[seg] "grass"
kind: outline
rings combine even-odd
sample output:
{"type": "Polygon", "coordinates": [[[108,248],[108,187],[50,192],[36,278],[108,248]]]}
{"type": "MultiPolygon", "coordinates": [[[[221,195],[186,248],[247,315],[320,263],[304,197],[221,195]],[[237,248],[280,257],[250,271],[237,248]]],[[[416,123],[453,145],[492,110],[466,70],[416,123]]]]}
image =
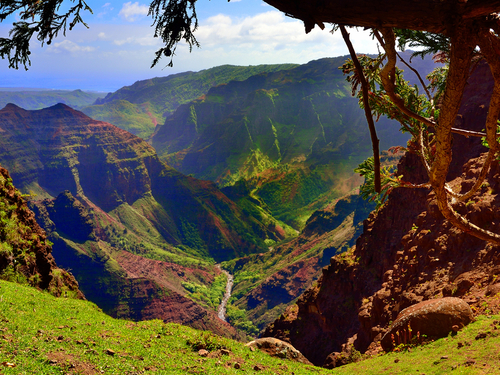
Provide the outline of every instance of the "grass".
{"type": "Polygon", "coordinates": [[[57,298],[33,288],[0,280],[0,371],[5,374],[231,374],[258,372],[264,374],[483,374],[498,374],[500,355],[500,316],[482,316],[457,334],[407,351],[389,353],[332,370],[328,370],[271,357],[258,351],[252,351],[241,343],[172,323],[164,323],[158,320],[135,322],[114,319],[102,313],[98,307],[90,302],[65,298],[57,298]],[[207,357],[201,357],[197,351],[204,348],[210,352],[207,357]]]}
{"type": "Polygon", "coordinates": [[[405,351],[386,354],[337,369],[334,373],[343,374],[426,374],[496,374],[500,373],[500,325],[499,316],[479,316],[477,320],[462,330],[456,335],[437,340],[426,345],[412,348],[405,351]]]}
{"type": "Polygon", "coordinates": [[[102,313],[99,308],[89,302],[63,298],[58,299],[32,288],[0,280],[0,336],[4,338],[0,343],[0,371],[4,374],[96,374],[100,373],[113,374],[231,374],[254,372],[254,366],[260,366],[262,374],[299,374],[326,373],[324,370],[270,357],[258,351],[252,351],[241,343],[172,323],[166,324],[158,320],[135,322],[114,319],[102,313]],[[212,352],[208,357],[201,357],[196,350],[205,347],[212,352]],[[226,349],[228,354],[222,354],[220,349],[226,349]],[[234,369],[235,362],[239,364],[240,369],[234,369]]]}

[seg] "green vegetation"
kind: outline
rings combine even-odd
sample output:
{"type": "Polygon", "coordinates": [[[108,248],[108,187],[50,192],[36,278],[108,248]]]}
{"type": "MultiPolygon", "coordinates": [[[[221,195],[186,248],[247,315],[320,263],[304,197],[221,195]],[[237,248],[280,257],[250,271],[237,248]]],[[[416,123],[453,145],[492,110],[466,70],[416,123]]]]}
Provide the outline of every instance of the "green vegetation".
{"type": "Polygon", "coordinates": [[[500,345],[499,316],[482,316],[455,335],[406,350],[381,355],[331,370],[314,367],[272,357],[258,351],[252,351],[241,343],[175,324],[165,324],[158,320],[135,322],[112,319],[90,302],[64,298],[57,298],[32,288],[0,280],[0,317],[3,340],[0,344],[0,361],[3,374],[15,374],[106,373],[112,374],[155,373],[181,374],[192,373],[215,374],[235,374],[243,372],[254,372],[257,365],[263,374],[411,374],[494,374],[498,372],[498,349],[500,345]],[[202,348],[212,353],[203,358],[197,353],[202,348]],[[235,363],[239,364],[240,369],[235,369],[235,363]]]}
{"type": "Polygon", "coordinates": [[[126,100],[118,100],[98,105],[87,106],[81,110],[90,117],[97,120],[108,122],[132,133],[142,138],[148,138],[154,131],[157,124],[162,118],[162,113],[157,113],[150,103],[134,104],[126,100]]]}
{"type": "MultiPolygon", "coordinates": [[[[22,200],[20,192],[14,189],[11,178],[7,178],[0,173],[0,259],[4,265],[5,269],[0,269],[0,278],[6,280],[12,281],[25,284],[38,285],[39,281],[39,274],[33,274],[29,280],[25,274],[28,274],[27,270],[36,266],[36,252],[35,245],[39,235],[18,218],[20,211],[27,211],[27,207],[23,206],[19,207],[15,200],[22,200]],[[8,197],[9,190],[14,192],[14,199],[8,197]]],[[[45,245],[50,246],[48,242],[45,245]]]]}
{"type": "MultiPolygon", "coordinates": [[[[33,240],[27,240],[24,235],[27,232],[31,232],[31,228],[28,227],[18,219],[16,212],[17,208],[17,204],[12,204],[6,199],[3,196],[0,200],[0,255],[2,259],[10,260],[9,264],[0,274],[0,278],[7,280],[23,283],[28,283],[27,279],[19,270],[24,267],[30,267],[30,265],[35,263],[35,255],[32,248],[33,240]]],[[[12,188],[12,180],[0,175],[0,187],[2,190],[12,188]]],[[[36,282],[31,284],[36,286],[36,282]]]]}
{"type": "Polygon", "coordinates": [[[175,324],[165,324],[159,320],[135,322],[114,319],[102,313],[93,303],[63,298],[58,299],[32,288],[2,281],[0,285],[0,317],[3,339],[0,345],[0,361],[3,374],[39,374],[86,373],[131,374],[141,372],[145,373],[176,374],[196,373],[211,374],[235,374],[244,371],[254,371],[254,366],[260,366],[262,374],[307,374],[328,373],[324,370],[271,357],[259,351],[252,351],[241,343],[175,324]],[[199,349],[209,350],[214,354],[204,358],[197,353],[199,349]],[[235,363],[239,363],[240,369],[235,369],[235,363]],[[220,349],[227,349],[224,353],[216,351],[220,349]]]}
{"type": "MultiPolygon", "coordinates": [[[[209,90],[206,94],[174,112],[156,132],[151,140],[160,157],[170,165],[182,172],[198,178],[211,180],[223,187],[231,186],[241,180],[248,181],[253,197],[262,199],[273,217],[300,231],[311,214],[360,185],[362,181],[353,171],[355,167],[371,154],[369,134],[363,112],[359,107],[357,100],[350,95],[350,87],[338,67],[344,63],[345,56],[314,61],[294,68],[265,74],[240,82],[234,81],[209,90]]],[[[378,126],[383,148],[407,143],[408,135],[402,135],[390,121],[382,119],[378,126]]]]}
{"type": "Polygon", "coordinates": [[[216,276],[212,284],[208,286],[192,282],[182,282],[182,286],[189,292],[188,296],[193,299],[197,301],[201,302],[202,305],[207,307],[213,310],[217,310],[217,309],[220,304],[225,293],[227,280],[227,276],[223,273],[219,274],[221,275],[216,276]]]}
{"type": "Polygon", "coordinates": [[[258,336],[259,330],[253,323],[253,322],[247,319],[245,310],[242,310],[237,307],[233,305],[228,305],[226,312],[228,322],[235,327],[252,337],[258,336]]]}
{"type": "MultiPolygon", "coordinates": [[[[293,68],[297,64],[278,64],[274,65],[240,66],[223,65],[198,72],[187,72],[135,82],[132,86],[126,86],[113,93],[108,94],[104,99],[97,100],[95,104],[82,108],[83,112],[94,119],[109,122],[138,136],[145,139],[151,136],[157,125],[163,125],[165,118],[172,114],[180,105],[185,104],[207,93],[211,87],[227,83],[234,80],[241,81],[258,74],[293,68]]],[[[196,113],[192,113],[194,122],[196,124],[196,113]]]]}

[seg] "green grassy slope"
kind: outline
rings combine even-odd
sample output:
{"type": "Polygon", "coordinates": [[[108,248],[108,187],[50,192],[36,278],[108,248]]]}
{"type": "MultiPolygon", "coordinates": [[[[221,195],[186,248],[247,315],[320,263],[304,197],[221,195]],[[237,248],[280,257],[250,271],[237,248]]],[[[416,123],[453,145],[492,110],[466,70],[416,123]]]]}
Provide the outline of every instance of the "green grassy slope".
{"type": "Polygon", "coordinates": [[[206,93],[211,87],[226,83],[233,80],[240,81],[257,74],[293,68],[297,64],[277,64],[275,65],[241,66],[224,65],[196,72],[187,72],[135,82],[133,85],[127,86],[107,95],[104,99],[97,100],[94,104],[81,109],[84,113],[95,119],[112,123],[117,126],[143,138],[148,138],[154,131],[157,124],[162,125],[167,117],[180,105],[191,101],[206,93]]]}
{"type": "Polygon", "coordinates": [[[413,348],[409,351],[390,353],[332,370],[328,370],[296,363],[285,359],[271,357],[259,351],[252,351],[241,343],[175,324],[165,324],[158,320],[146,321],[137,323],[110,318],[90,302],[63,298],[57,298],[35,289],[0,280],[0,325],[3,339],[0,343],[0,367],[3,374],[95,374],[99,373],[114,374],[189,374],[231,374],[259,372],[265,374],[428,374],[497,374],[500,343],[499,316],[482,317],[462,330],[455,336],[438,340],[427,345],[413,348]],[[204,346],[210,353],[207,357],[200,357],[196,350],[204,346]]]}

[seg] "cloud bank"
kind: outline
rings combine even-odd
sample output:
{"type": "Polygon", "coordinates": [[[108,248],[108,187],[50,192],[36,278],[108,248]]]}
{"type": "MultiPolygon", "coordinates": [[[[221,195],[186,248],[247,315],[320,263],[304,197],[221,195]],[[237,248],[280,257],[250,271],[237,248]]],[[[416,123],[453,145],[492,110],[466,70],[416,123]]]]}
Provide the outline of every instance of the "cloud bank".
{"type": "MultiPolygon", "coordinates": [[[[348,54],[340,34],[332,34],[327,30],[316,29],[305,35],[303,22],[285,17],[282,13],[273,10],[246,17],[239,17],[222,14],[213,15],[200,21],[200,26],[195,35],[201,45],[200,49],[194,47],[190,54],[188,45],[180,43],[174,57],[174,68],[163,68],[171,60],[160,61],[159,66],[149,69],[155,52],[161,45],[161,40],[153,37],[154,30],[147,24],[122,23],[118,24],[89,24],[90,30],[82,27],[67,33],[67,37],[58,39],[52,46],[42,48],[34,43],[32,51],[32,66],[28,73],[8,71],[6,61],[0,60],[3,86],[33,86],[38,82],[52,82],[52,88],[74,88],[102,90],[114,90],[140,79],[162,76],[189,70],[196,71],[224,64],[249,65],[284,63],[302,63],[321,58],[348,54]]],[[[351,29],[351,38],[357,52],[376,53],[377,47],[368,34],[351,29]]],[[[126,2],[121,9],[120,17],[130,22],[147,14],[147,7],[137,2],[126,2]]],[[[0,24],[0,36],[7,36],[9,29],[0,24]]]]}

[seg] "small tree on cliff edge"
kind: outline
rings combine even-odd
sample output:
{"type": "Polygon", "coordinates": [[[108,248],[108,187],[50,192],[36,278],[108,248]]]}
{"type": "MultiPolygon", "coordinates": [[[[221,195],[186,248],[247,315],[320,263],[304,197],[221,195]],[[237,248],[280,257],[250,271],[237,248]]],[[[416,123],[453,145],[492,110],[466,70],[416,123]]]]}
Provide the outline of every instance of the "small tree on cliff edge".
{"type": "MultiPolygon", "coordinates": [[[[281,0],[263,0],[288,15],[303,21],[307,33],[317,25],[324,30],[326,23],[338,25],[350,50],[353,63],[352,69],[361,85],[360,94],[370,127],[375,157],[375,190],[380,191],[380,176],[377,172],[378,142],[373,125],[371,105],[377,104],[372,100],[375,79],[367,80],[365,76],[366,70],[358,60],[350,43],[346,26],[358,26],[371,29],[384,51],[384,65],[377,65],[378,86],[384,91],[379,97],[385,98],[387,108],[395,117],[404,118],[407,124],[411,124],[419,154],[427,171],[429,182],[421,187],[431,187],[435,193],[440,211],[455,226],[481,239],[500,244],[500,236],[477,226],[467,220],[453,209],[453,203],[467,199],[476,192],[481,185],[499,149],[496,131],[500,108],[500,19],[497,13],[500,9],[500,0],[349,0],[319,0],[303,1],[281,0]],[[453,128],[469,73],[473,57],[479,54],[489,63],[495,82],[485,126],[489,152],[479,177],[469,192],[462,194],[455,191],[445,182],[452,156],[451,147],[453,128]],[[430,97],[430,106],[424,110],[415,110],[411,97],[401,95],[397,68],[396,33],[397,28],[421,31],[449,39],[449,66],[439,111],[430,97]]],[[[29,65],[29,40],[35,36],[41,44],[50,44],[53,38],[80,23],[84,23],[80,15],[81,10],[91,10],[83,0],[72,0],[73,5],[66,13],[58,14],[59,8],[64,0],[24,0],[20,1],[1,1],[0,6],[0,22],[13,13],[19,12],[21,20],[13,25],[9,38],[0,38],[0,57],[9,59],[9,66],[15,68],[20,64],[29,65]]],[[[195,6],[196,0],[152,0],[148,13],[153,17],[154,36],[162,39],[164,46],[157,51],[153,61],[155,66],[163,56],[170,58],[170,67],[178,41],[185,40],[190,48],[199,45],[194,35],[198,24],[195,6]]]]}

